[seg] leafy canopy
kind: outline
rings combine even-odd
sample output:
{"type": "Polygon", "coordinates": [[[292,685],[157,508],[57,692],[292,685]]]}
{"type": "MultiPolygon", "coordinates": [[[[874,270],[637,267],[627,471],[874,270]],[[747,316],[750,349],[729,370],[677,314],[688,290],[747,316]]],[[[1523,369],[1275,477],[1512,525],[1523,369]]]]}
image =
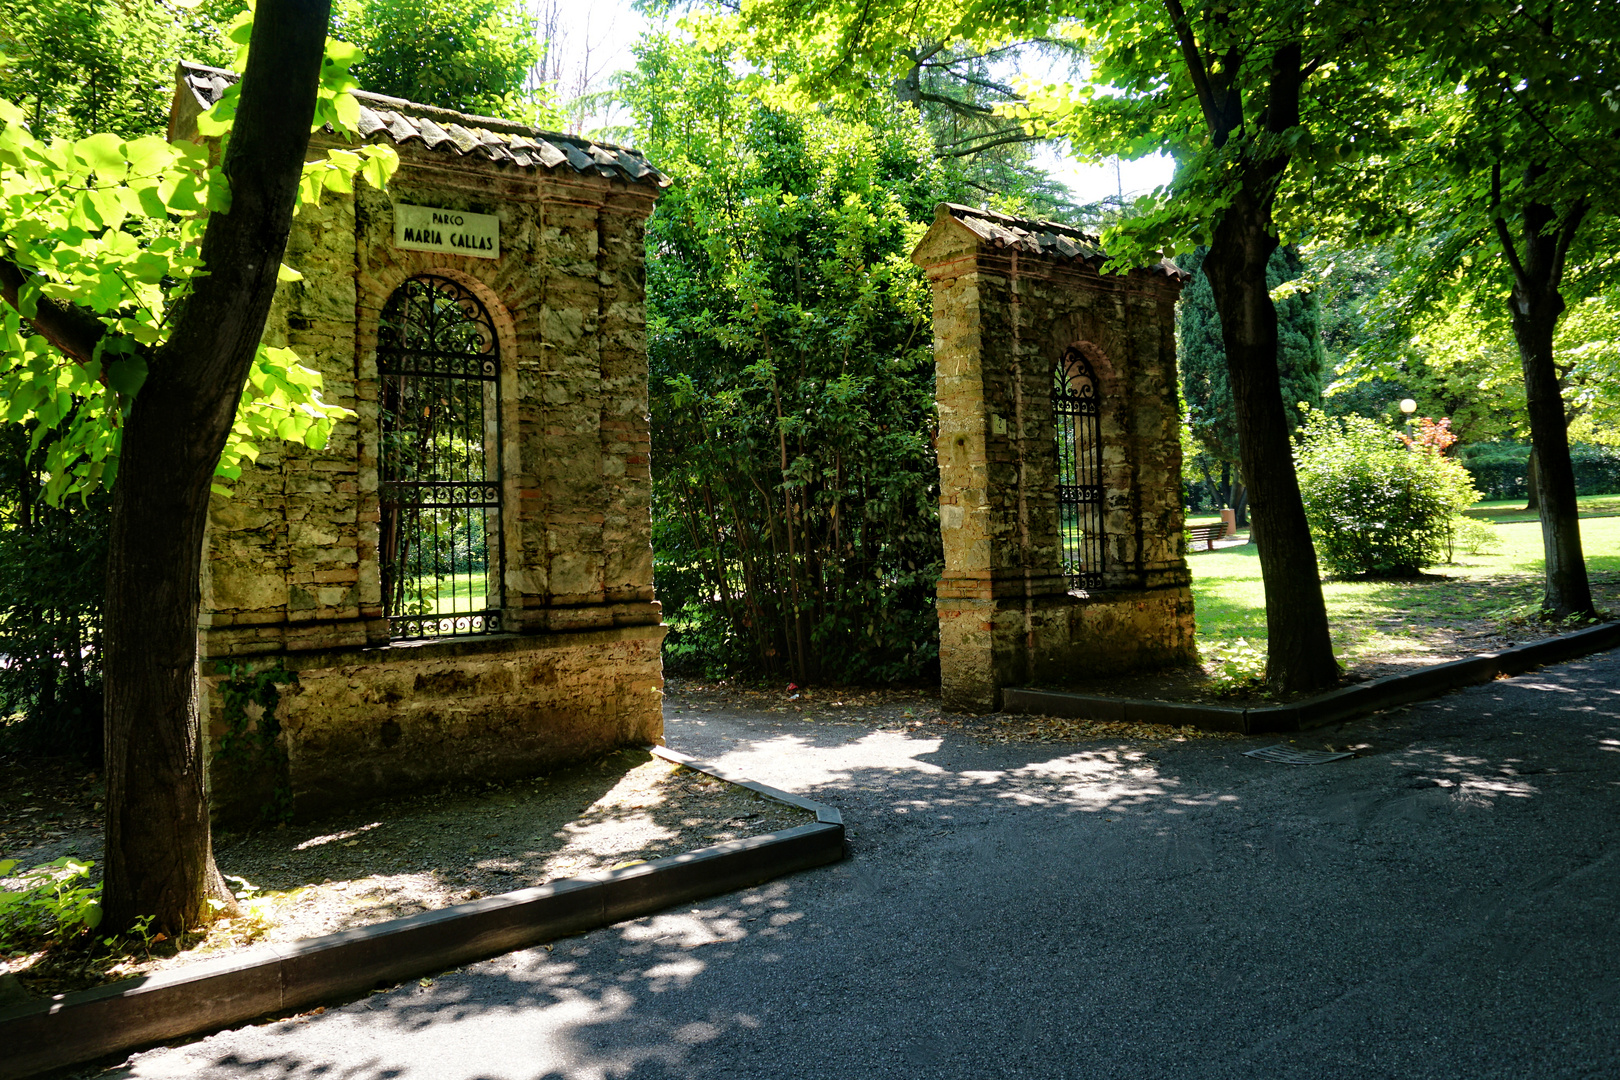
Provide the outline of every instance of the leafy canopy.
{"type": "Polygon", "coordinates": [[[1066,138],[1083,159],[1168,152],[1179,162],[1175,183],[1139,201],[1132,215],[1111,225],[1103,239],[1121,269],[1210,242],[1212,225],[1231,202],[1246,161],[1279,158],[1289,163],[1270,191],[1250,193],[1270,205],[1276,233],[1284,243],[1305,237],[1317,213],[1317,177],[1394,153],[1407,136],[1397,98],[1379,75],[1399,58],[1421,68],[1421,58],[1463,46],[1481,9],[1500,5],[1432,0],[1378,6],[1346,0],[1259,0],[1244,4],[1208,3],[1188,12],[1175,0],[1052,0],[1037,4],[941,0],[743,0],[742,19],[756,60],[771,50],[796,50],[807,68],[795,83],[802,93],[896,77],[908,41],[919,38],[987,47],[1015,37],[1068,36],[1090,61],[1086,79],[1078,84],[1020,82],[1025,101],[1005,107],[1032,132],[1066,138]],[[1299,121],[1278,133],[1265,122],[1272,78],[1292,62],[1302,79],[1299,121]],[[1200,53],[1192,58],[1182,39],[1195,40],[1200,53]]]}
{"type": "Polygon", "coordinates": [[[165,131],[173,90],[171,61],[181,56],[216,66],[226,63],[234,50],[225,36],[233,19],[245,8],[241,0],[33,0],[0,0],[0,97],[23,108],[31,132],[39,139],[79,138],[103,130],[128,138],[165,131]]]}
{"type": "MultiPolygon", "coordinates": [[[[32,447],[46,447],[46,495],[52,501],[115,483],[122,422],[154,363],[159,363],[174,315],[203,268],[199,254],[207,213],[229,211],[231,191],[214,152],[203,142],[168,142],[152,134],[128,139],[104,131],[78,139],[41,140],[32,133],[19,106],[0,99],[0,255],[20,274],[11,303],[0,305],[0,352],[12,359],[0,376],[6,421],[32,424],[32,447]],[[90,346],[70,352],[36,331],[30,320],[44,303],[84,314],[90,346]]],[[[320,374],[299,364],[292,350],[260,345],[217,475],[234,480],[265,438],[282,438],[322,446],[335,419],[347,412],[322,400],[320,374]]],[[[324,190],[350,191],[356,175],[383,187],[398,162],[392,147],[365,144],[354,150],[335,149],[306,164],[298,195],[299,206],[317,201],[324,190]]],[[[349,70],[357,54],[353,46],[329,40],[314,123],[354,137],[359,114],[349,70]]],[[[238,97],[235,84],[197,122],[201,136],[228,139],[238,97]]],[[[236,47],[236,70],[245,64],[252,14],[246,11],[234,21],[227,37],[236,47]]],[[[283,266],[282,281],[298,277],[283,266]]]]}
{"type": "Polygon", "coordinates": [[[799,113],[766,106],[754,92],[758,81],[733,73],[733,54],[660,36],[644,40],[624,92],[636,118],[638,142],[673,180],[648,228],[648,321],[658,586],[674,631],[665,648],[673,665],[844,680],[916,677],[935,661],[938,626],[931,602],[940,560],[927,285],[908,257],[938,201],[942,175],[914,110],[889,105],[799,113]]]}
{"type": "Polygon", "coordinates": [[[534,18],[523,0],[341,0],[335,14],[334,36],[354,43],[364,55],[354,65],[354,75],[368,91],[459,111],[507,117],[528,116],[540,100],[531,86],[530,73],[542,56],[534,18]]]}

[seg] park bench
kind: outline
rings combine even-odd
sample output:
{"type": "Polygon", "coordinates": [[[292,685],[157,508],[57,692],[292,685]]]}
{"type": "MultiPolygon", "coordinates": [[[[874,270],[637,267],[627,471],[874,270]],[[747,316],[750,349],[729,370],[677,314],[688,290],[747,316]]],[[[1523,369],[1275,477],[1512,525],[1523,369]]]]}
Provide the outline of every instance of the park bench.
{"type": "Polygon", "coordinates": [[[1209,550],[1213,550],[1213,541],[1225,535],[1226,527],[1224,522],[1195,525],[1187,527],[1190,544],[1204,542],[1209,550]]]}

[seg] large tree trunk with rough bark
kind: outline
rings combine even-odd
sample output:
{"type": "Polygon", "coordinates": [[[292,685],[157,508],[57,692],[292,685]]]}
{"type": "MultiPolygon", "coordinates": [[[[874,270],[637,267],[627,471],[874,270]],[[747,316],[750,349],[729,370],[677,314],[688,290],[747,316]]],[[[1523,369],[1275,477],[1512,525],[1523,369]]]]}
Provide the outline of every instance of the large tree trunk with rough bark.
{"type": "MultiPolygon", "coordinates": [[[[1334,685],[1338,680],[1314,549],[1299,489],[1279,374],[1277,315],[1265,280],[1268,260],[1278,245],[1270,215],[1277,184],[1290,162],[1286,150],[1265,153],[1256,142],[1235,155],[1231,200],[1220,213],[1204,265],[1220,320],[1237,423],[1242,476],[1264,581],[1268,635],[1267,683],[1278,692],[1310,691],[1334,685]]],[[[1234,54],[1208,66],[1180,0],[1165,0],[1216,148],[1223,147],[1243,125],[1243,104],[1233,74],[1243,58],[1234,54]]],[[[1300,95],[1305,77],[1300,43],[1287,41],[1275,48],[1264,103],[1254,127],[1279,139],[1300,125],[1300,95]]]]}
{"type": "MultiPolygon", "coordinates": [[[[1579,202],[1560,213],[1552,207],[1531,202],[1522,213],[1522,235],[1517,243],[1504,219],[1496,219],[1497,231],[1515,278],[1507,305],[1521,358],[1534,455],[1532,500],[1539,512],[1545,549],[1543,613],[1553,619],[1595,615],[1581,543],[1575,483],[1567,433],[1567,418],[1552,348],[1558,321],[1566,306],[1560,291],[1568,248],[1588,208],[1579,202]]],[[[1544,165],[1529,169],[1530,180],[1546,170],[1544,165]]]]}
{"type": "Polygon", "coordinates": [[[1254,206],[1245,191],[1236,198],[1218,225],[1204,265],[1219,313],[1236,414],[1243,471],[1264,583],[1268,634],[1268,683],[1279,692],[1314,690],[1336,683],[1339,668],[1333,654],[1314,547],[1306,520],[1294,464],[1277,360],[1277,314],[1266,281],[1266,265],[1278,241],[1269,229],[1266,208],[1254,206]]]}
{"type": "Polygon", "coordinates": [[[1534,455],[1532,503],[1539,513],[1545,554],[1543,612],[1559,620],[1574,615],[1594,615],[1593,604],[1580,536],[1576,487],[1568,439],[1565,410],[1553,355],[1553,341],[1563,301],[1553,289],[1550,298],[1521,304],[1517,289],[1509,305],[1523,370],[1534,455]]]}
{"type": "Polygon", "coordinates": [[[155,355],[124,432],[110,534],[105,626],[105,710],[107,790],[105,916],[108,927],[122,929],[141,916],[153,916],[152,928],[174,934],[208,919],[210,899],[230,900],[212,858],[198,702],[197,624],[201,551],[213,472],[228,434],[272,302],[313,117],[331,0],[259,0],[237,116],[223,164],[232,192],[231,210],[211,216],[202,245],[204,274],[180,311],[170,341],[155,355]]]}

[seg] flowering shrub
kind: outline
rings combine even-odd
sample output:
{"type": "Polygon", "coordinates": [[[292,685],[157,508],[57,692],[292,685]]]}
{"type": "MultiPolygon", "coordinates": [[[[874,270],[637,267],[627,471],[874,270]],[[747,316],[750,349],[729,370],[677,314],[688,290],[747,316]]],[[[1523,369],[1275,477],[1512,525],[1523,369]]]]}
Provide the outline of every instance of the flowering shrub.
{"type": "Polygon", "coordinates": [[[1312,410],[1300,430],[1296,462],[1307,517],[1320,561],[1335,575],[1409,576],[1448,559],[1457,516],[1479,497],[1468,473],[1458,462],[1444,456],[1450,426],[1429,422],[1416,438],[1407,439],[1375,421],[1357,416],[1334,418],[1312,410]]]}

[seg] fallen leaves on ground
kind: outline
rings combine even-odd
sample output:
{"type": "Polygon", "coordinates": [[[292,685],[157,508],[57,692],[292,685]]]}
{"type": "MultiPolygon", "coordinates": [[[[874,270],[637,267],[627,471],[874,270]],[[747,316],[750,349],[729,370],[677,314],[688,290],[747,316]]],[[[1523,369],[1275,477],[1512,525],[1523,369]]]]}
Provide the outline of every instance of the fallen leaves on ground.
{"type": "Polygon", "coordinates": [[[1195,739],[1235,739],[1244,737],[1241,733],[1226,731],[1208,731],[1189,726],[1156,725],[1138,722],[1014,715],[995,715],[963,719],[943,718],[934,722],[966,734],[979,736],[997,742],[1028,742],[1049,743],[1070,742],[1093,739],[1128,739],[1155,742],[1177,742],[1195,739]]]}

